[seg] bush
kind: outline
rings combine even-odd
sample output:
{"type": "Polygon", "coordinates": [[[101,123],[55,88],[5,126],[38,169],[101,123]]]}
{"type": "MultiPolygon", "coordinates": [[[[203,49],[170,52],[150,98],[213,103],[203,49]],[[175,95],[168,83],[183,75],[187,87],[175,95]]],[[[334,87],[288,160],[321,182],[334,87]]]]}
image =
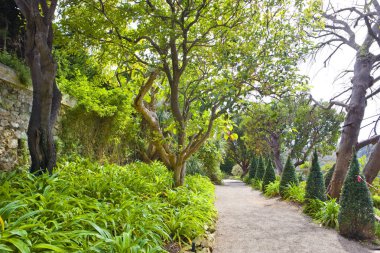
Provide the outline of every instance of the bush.
{"type": "Polygon", "coordinates": [[[251,185],[252,188],[256,190],[261,190],[262,188],[262,180],[258,179],[253,179],[251,185]]]}
{"type": "Polygon", "coordinates": [[[372,198],[374,207],[379,208],[380,208],[380,196],[376,195],[373,195],[372,198]]]}
{"type": "Polygon", "coordinates": [[[257,165],[257,161],[256,156],[253,156],[253,157],[250,163],[249,172],[249,176],[248,174],[249,179],[251,179],[255,177],[256,169],[257,165]]]}
{"type": "Polygon", "coordinates": [[[335,168],[335,163],[327,172],[324,176],[325,189],[327,189],[329,185],[333,175],[335,168]]]}
{"type": "Polygon", "coordinates": [[[0,51],[0,63],[1,63],[15,70],[16,73],[21,83],[27,86],[31,86],[32,84],[31,78],[30,71],[29,67],[21,60],[15,55],[9,53],[5,51],[0,51]]]}
{"type": "Polygon", "coordinates": [[[270,183],[266,186],[266,190],[264,194],[267,197],[274,197],[279,196],[279,191],[280,181],[276,180],[276,181],[270,183]]]}
{"type": "Polygon", "coordinates": [[[290,184],[286,189],[284,192],[284,199],[295,202],[301,204],[303,204],[305,200],[305,185],[303,184],[295,185],[297,184],[291,183],[290,184]]]}
{"type": "Polygon", "coordinates": [[[274,182],[276,179],[276,177],[274,169],[271,161],[270,160],[267,164],[265,172],[263,178],[263,182],[261,191],[262,190],[265,194],[266,188],[266,186],[270,183],[274,182]]]}
{"type": "Polygon", "coordinates": [[[242,175],[243,171],[240,165],[237,164],[233,166],[233,168],[231,172],[232,175],[235,176],[240,177],[242,175]]]}
{"type": "Polygon", "coordinates": [[[326,200],[325,190],[323,178],[319,164],[318,159],[317,153],[318,152],[314,151],[312,162],[312,166],[309,173],[306,185],[306,191],[305,198],[308,199],[318,199],[323,201],[326,200]]]}
{"type": "Polygon", "coordinates": [[[294,166],[292,162],[290,157],[288,157],[286,164],[281,176],[280,186],[279,187],[280,195],[283,196],[285,190],[288,186],[288,185],[292,183],[296,185],[298,185],[298,181],[294,166]]]}
{"type": "Polygon", "coordinates": [[[257,164],[255,176],[254,178],[257,179],[262,180],[265,172],[265,168],[264,159],[260,156],[257,162],[257,164]]]}
{"type": "Polygon", "coordinates": [[[324,204],[324,202],[318,199],[311,199],[304,205],[303,210],[303,212],[308,215],[312,217],[314,219],[316,219],[317,215],[317,214],[320,210],[324,204]]]}
{"type": "Polygon", "coordinates": [[[208,179],[199,175],[187,177],[185,186],[172,189],[172,174],[160,163],[147,164],[136,163],[125,166],[106,165],[101,166],[88,160],[78,159],[73,162],[61,162],[53,176],[45,175],[38,177],[24,171],[20,172],[0,173],[0,221],[4,221],[0,239],[0,250],[28,252],[52,251],[61,252],[164,252],[163,247],[168,241],[187,242],[205,232],[205,228],[213,224],[216,217],[214,205],[214,187],[208,179]]]}
{"type": "Polygon", "coordinates": [[[337,229],[338,227],[338,216],[340,208],[340,206],[336,201],[336,199],[331,199],[321,203],[323,204],[317,213],[316,212],[315,219],[319,222],[324,226],[325,226],[337,229]]]}
{"type": "Polygon", "coordinates": [[[340,202],[341,207],[338,218],[339,224],[339,233],[349,238],[366,239],[371,238],[374,234],[374,225],[375,221],[373,203],[370,194],[363,176],[360,175],[359,166],[356,154],[354,152],[349,170],[344,182],[341,195],[340,202]]]}

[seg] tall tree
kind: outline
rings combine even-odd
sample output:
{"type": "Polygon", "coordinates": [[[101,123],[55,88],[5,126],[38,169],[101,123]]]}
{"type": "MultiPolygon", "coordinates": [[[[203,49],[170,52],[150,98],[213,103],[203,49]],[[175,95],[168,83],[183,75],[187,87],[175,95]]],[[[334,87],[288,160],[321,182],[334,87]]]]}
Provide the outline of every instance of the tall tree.
{"type": "Polygon", "coordinates": [[[306,24],[303,12],[307,9],[312,12],[314,7],[305,6],[298,1],[265,1],[259,2],[223,0],[214,1],[208,0],[186,1],[125,1],[65,0],[62,9],[62,27],[69,27],[70,35],[91,47],[91,52],[113,60],[119,74],[127,74],[128,78],[120,79],[137,88],[137,95],[134,101],[135,108],[145,121],[150,133],[149,138],[155,152],[168,168],[174,171],[175,186],[183,184],[186,167],[186,160],[199,149],[212,133],[216,122],[229,112],[237,110],[242,99],[251,91],[263,94],[271,94],[280,90],[290,89],[296,70],[297,61],[303,54],[308,45],[303,29],[306,24]],[[294,13],[286,13],[287,6],[293,7],[294,13]],[[93,32],[93,24],[100,28],[93,32]]]}
{"type": "MultiPolygon", "coordinates": [[[[355,51],[356,56],[350,88],[342,92],[340,95],[351,92],[348,101],[339,101],[339,97],[333,98],[330,102],[330,106],[334,105],[343,106],[347,112],[344,123],[337,153],[336,165],[334,173],[328,189],[330,197],[338,198],[351,160],[353,147],[360,146],[358,139],[361,125],[368,100],[380,92],[380,88],[373,86],[380,78],[374,78],[373,74],[380,62],[380,54],[376,53],[376,49],[380,47],[380,6],[378,0],[374,0],[362,5],[355,5],[340,9],[334,8],[330,3],[327,9],[323,15],[323,19],[325,23],[319,31],[318,35],[312,35],[320,40],[318,47],[321,48],[327,45],[334,47],[332,54],[326,59],[326,63],[341,47],[346,46],[355,51]],[[364,40],[358,39],[359,27],[365,27],[365,36],[364,40]],[[369,89],[371,94],[366,94],[369,89]]],[[[376,143],[379,137],[371,138],[372,143],[376,143]]]]}
{"type": "Polygon", "coordinates": [[[57,4],[57,0],[40,0],[36,1],[20,0],[15,0],[16,3],[26,20],[26,39],[25,52],[27,64],[29,65],[31,72],[33,88],[33,95],[32,110],[27,133],[28,137],[28,145],[32,163],[30,168],[30,172],[39,174],[45,172],[51,173],[53,168],[56,164],[56,152],[54,144],[52,131],[57,118],[61,100],[61,94],[55,82],[56,70],[56,64],[52,55],[53,31],[52,23],[57,4]]]}

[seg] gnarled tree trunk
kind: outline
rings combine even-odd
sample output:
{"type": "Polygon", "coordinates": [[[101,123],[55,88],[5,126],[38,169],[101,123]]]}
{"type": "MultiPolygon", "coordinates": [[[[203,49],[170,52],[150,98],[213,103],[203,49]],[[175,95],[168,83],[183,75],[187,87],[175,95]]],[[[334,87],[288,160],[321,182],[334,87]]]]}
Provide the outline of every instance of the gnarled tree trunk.
{"type": "Polygon", "coordinates": [[[371,76],[371,71],[373,63],[372,55],[368,54],[363,56],[359,51],[354,67],[354,76],[352,80],[352,93],[350,102],[348,108],[347,114],[345,119],[338,151],[335,170],[332,179],[328,188],[328,194],[333,198],[339,198],[341,190],[350,162],[352,155],[352,151],[357,143],[360,130],[360,126],[364,115],[366,104],[366,90],[373,84],[373,79],[371,76]]]}
{"type": "Polygon", "coordinates": [[[46,0],[37,1],[15,0],[22,13],[26,19],[26,44],[25,49],[26,59],[31,71],[33,90],[33,95],[32,110],[27,133],[28,137],[28,144],[32,163],[30,168],[30,172],[37,174],[45,172],[51,173],[56,164],[56,154],[53,137],[53,128],[57,118],[60,106],[61,98],[61,94],[55,82],[56,70],[56,64],[52,56],[52,49],[53,33],[52,22],[55,9],[57,4],[57,0],[46,1],[46,0]]]}

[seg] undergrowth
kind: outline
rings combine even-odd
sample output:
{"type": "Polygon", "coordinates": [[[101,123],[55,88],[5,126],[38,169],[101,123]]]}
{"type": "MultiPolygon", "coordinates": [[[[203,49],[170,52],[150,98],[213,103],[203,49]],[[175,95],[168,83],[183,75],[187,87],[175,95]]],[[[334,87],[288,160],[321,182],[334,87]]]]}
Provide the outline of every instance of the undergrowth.
{"type": "Polygon", "coordinates": [[[83,159],[76,159],[78,161],[61,163],[53,176],[44,175],[36,177],[24,171],[0,173],[0,246],[0,252],[66,252],[165,252],[162,246],[169,242],[188,243],[192,239],[204,233],[207,226],[211,226],[216,218],[216,212],[213,204],[214,198],[214,186],[204,177],[195,175],[187,177],[185,186],[172,189],[172,174],[160,163],[150,164],[136,163],[125,166],[106,165],[102,166],[83,159]]]}
{"type": "Polygon", "coordinates": [[[280,195],[279,189],[280,185],[280,181],[278,180],[275,181],[270,183],[266,186],[264,195],[267,197],[275,197],[280,195]]]}
{"type": "Polygon", "coordinates": [[[0,63],[1,63],[15,70],[16,73],[21,83],[27,86],[31,86],[31,77],[29,67],[21,60],[17,58],[18,57],[5,51],[0,51],[0,63]]]}

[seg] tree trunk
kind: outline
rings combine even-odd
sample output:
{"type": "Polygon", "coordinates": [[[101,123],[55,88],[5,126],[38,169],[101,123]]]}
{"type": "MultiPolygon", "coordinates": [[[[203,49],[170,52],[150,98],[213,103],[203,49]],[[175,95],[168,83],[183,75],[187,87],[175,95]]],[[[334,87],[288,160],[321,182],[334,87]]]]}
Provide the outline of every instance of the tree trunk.
{"type": "Polygon", "coordinates": [[[186,173],[186,162],[184,162],[174,167],[173,172],[174,170],[174,187],[178,187],[183,185],[186,173]]]}
{"type": "Polygon", "coordinates": [[[352,155],[352,151],[357,143],[360,130],[360,126],[364,115],[366,104],[366,90],[373,84],[373,79],[370,74],[373,63],[371,55],[362,56],[358,54],[356,60],[354,67],[354,76],[352,80],[352,85],[353,83],[351,98],[348,108],[347,114],[345,119],[338,151],[337,154],[336,165],[334,173],[328,189],[328,194],[333,198],[339,198],[341,190],[350,162],[352,155]]]}
{"type": "Polygon", "coordinates": [[[279,135],[272,133],[270,138],[270,144],[272,151],[275,165],[278,173],[281,174],[283,170],[283,164],[282,166],[280,155],[281,157],[280,144],[280,139],[279,135]]]}
{"type": "Polygon", "coordinates": [[[380,170],[380,158],[379,160],[380,154],[380,139],[375,146],[364,169],[364,173],[367,183],[373,184],[372,183],[373,181],[377,176],[380,170]]]}
{"type": "Polygon", "coordinates": [[[61,99],[61,94],[55,82],[56,70],[56,64],[52,56],[52,47],[53,37],[52,22],[57,0],[50,1],[50,7],[46,1],[35,1],[31,2],[22,0],[15,0],[26,20],[26,60],[30,68],[33,87],[33,95],[32,110],[27,133],[28,137],[28,145],[32,163],[30,169],[30,173],[40,174],[44,172],[51,173],[56,164],[56,151],[54,145],[53,134],[53,130],[59,111],[61,99]]]}
{"type": "Polygon", "coordinates": [[[242,180],[249,171],[249,161],[243,161],[241,165],[242,170],[243,172],[241,176],[242,180]]]}

